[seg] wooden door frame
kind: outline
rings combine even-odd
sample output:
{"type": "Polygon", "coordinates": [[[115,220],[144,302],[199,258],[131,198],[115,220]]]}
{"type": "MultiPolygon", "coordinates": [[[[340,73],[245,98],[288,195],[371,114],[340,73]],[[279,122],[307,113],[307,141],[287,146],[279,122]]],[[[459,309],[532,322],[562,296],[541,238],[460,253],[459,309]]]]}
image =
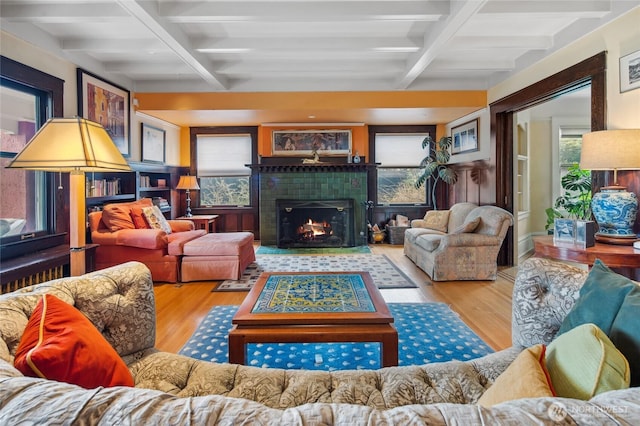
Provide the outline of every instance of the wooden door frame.
{"type": "MultiPolygon", "coordinates": [[[[514,213],[513,170],[514,155],[513,126],[514,114],[584,86],[591,85],[591,131],[606,130],[606,52],[603,51],[572,66],[490,104],[491,138],[492,145],[496,147],[496,205],[514,213]]],[[[507,235],[498,259],[498,263],[504,265],[513,265],[517,262],[514,258],[515,236],[512,228],[507,235]]]]}

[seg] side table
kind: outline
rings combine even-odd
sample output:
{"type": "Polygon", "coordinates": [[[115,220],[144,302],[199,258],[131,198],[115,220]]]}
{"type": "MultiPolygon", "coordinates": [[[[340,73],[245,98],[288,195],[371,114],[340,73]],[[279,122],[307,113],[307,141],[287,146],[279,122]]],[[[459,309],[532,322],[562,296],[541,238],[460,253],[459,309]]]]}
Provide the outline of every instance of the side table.
{"type": "Polygon", "coordinates": [[[219,215],[194,215],[190,217],[182,216],[176,219],[183,220],[190,220],[194,222],[196,229],[205,229],[209,233],[216,233],[216,221],[219,215]]]}
{"type": "Polygon", "coordinates": [[[596,242],[594,246],[586,248],[570,243],[554,243],[552,236],[537,236],[533,238],[535,249],[535,255],[539,257],[543,257],[585,264],[591,267],[594,263],[596,259],[600,259],[603,263],[620,274],[635,280],[640,280],[640,250],[635,249],[631,246],[616,245],[600,243],[596,242]]]}

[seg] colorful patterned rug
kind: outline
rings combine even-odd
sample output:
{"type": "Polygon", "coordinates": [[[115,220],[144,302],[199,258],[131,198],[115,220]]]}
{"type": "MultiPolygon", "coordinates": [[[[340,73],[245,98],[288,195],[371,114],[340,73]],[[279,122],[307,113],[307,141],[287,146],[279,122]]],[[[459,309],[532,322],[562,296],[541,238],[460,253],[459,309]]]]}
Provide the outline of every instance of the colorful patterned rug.
{"type": "Polygon", "coordinates": [[[315,256],[295,255],[258,255],[255,262],[248,266],[240,280],[225,280],[212,291],[246,291],[250,290],[262,272],[324,272],[365,271],[370,273],[375,284],[381,289],[406,288],[416,288],[416,284],[390,261],[385,255],[363,255],[354,254],[350,255],[319,255],[315,256]]]}
{"type": "MultiPolygon", "coordinates": [[[[464,361],[480,357],[493,352],[445,303],[388,303],[390,310],[394,317],[399,336],[399,366],[416,365],[453,360],[464,361]]],[[[300,344],[275,343],[271,344],[247,344],[247,365],[260,367],[320,370],[375,369],[380,368],[380,343],[304,343],[300,344]]],[[[197,359],[220,363],[228,362],[228,333],[231,328],[231,321],[238,307],[234,306],[214,306],[179,353],[197,359]]]]}
{"type": "Polygon", "coordinates": [[[368,254],[372,252],[368,246],[345,247],[327,248],[293,248],[289,249],[285,248],[280,248],[272,246],[259,246],[255,253],[259,255],[267,255],[280,254],[278,255],[293,254],[368,254]]]}

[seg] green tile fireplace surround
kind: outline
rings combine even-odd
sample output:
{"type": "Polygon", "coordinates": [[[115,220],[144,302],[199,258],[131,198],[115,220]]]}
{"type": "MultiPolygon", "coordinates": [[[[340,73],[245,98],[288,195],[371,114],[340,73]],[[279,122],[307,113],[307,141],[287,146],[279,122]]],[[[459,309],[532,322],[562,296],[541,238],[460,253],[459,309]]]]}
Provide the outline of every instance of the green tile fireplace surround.
{"type": "Polygon", "coordinates": [[[354,217],[356,240],[356,245],[366,244],[366,239],[360,236],[360,231],[366,235],[365,225],[365,203],[367,199],[367,169],[363,168],[337,167],[333,171],[330,167],[308,166],[303,166],[289,167],[284,170],[273,167],[266,168],[259,173],[260,188],[260,223],[261,245],[277,245],[276,225],[276,199],[307,200],[321,200],[354,199],[354,217]]]}

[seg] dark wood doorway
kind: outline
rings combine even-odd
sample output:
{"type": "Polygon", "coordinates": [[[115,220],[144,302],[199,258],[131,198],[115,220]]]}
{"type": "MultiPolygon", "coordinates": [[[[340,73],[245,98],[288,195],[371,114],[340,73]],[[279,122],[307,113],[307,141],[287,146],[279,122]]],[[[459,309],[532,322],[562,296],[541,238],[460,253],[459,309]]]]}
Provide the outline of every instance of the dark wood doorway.
{"type": "MultiPolygon", "coordinates": [[[[491,132],[491,142],[496,148],[496,205],[514,213],[513,169],[514,157],[514,139],[513,130],[514,114],[521,111],[587,85],[591,85],[591,131],[604,130],[606,126],[606,52],[601,52],[581,62],[490,104],[491,132]]],[[[514,256],[514,233],[512,228],[506,237],[498,259],[498,264],[505,265],[514,265],[515,261],[514,256]]],[[[599,179],[594,176],[594,183],[599,179]]]]}

